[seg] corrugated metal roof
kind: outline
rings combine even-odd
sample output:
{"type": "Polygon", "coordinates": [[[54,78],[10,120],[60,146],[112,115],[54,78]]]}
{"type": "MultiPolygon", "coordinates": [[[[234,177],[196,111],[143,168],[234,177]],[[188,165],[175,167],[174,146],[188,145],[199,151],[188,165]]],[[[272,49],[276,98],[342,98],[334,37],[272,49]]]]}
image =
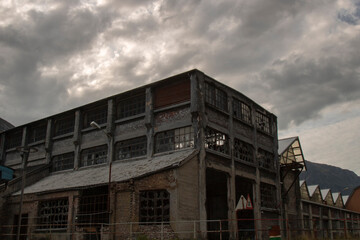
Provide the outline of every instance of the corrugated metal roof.
{"type": "MultiPolygon", "coordinates": [[[[104,184],[107,184],[109,180],[109,165],[105,165],[88,167],[74,171],[70,171],[54,173],[29,186],[24,189],[24,194],[35,193],[40,193],[52,191],[57,191],[67,189],[73,189],[104,184]]],[[[148,175],[162,170],[179,166],[185,161],[196,155],[197,150],[192,149],[190,150],[184,150],[150,158],[134,160],[120,161],[113,162],[112,167],[112,175],[111,182],[119,182],[126,181],[130,179],[148,175]]],[[[20,191],[13,194],[15,195],[19,195],[20,191]]]]}
{"type": "Polygon", "coordinates": [[[289,148],[292,143],[298,138],[296,137],[289,137],[291,138],[282,139],[278,140],[278,153],[279,155],[283,154],[285,150],[289,148]]]}

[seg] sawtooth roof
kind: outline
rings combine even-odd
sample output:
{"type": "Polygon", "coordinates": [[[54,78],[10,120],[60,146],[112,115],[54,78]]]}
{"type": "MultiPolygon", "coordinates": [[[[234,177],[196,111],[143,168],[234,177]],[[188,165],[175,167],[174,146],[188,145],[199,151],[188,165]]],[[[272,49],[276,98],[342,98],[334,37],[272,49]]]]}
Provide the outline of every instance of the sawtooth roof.
{"type": "MultiPolygon", "coordinates": [[[[99,166],[93,166],[77,170],[78,171],[67,171],[54,173],[29,186],[24,189],[24,194],[62,191],[65,189],[77,189],[92,186],[108,184],[109,178],[109,166],[106,164],[99,166]]],[[[112,165],[112,171],[111,182],[121,182],[136,178],[142,177],[164,170],[178,167],[195,156],[197,154],[197,150],[192,149],[190,150],[186,150],[174,152],[170,154],[135,160],[134,159],[125,161],[115,161],[112,165]]],[[[15,195],[19,195],[20,191],[13,194],[15,195]]]]}

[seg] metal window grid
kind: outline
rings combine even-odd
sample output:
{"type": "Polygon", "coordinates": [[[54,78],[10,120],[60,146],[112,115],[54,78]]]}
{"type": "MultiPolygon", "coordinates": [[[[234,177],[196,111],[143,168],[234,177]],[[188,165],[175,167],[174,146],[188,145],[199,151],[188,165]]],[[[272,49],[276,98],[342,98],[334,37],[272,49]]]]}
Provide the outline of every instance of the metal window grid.
{"type": "Polygon", "coordinates": [[[156,153],[169,151],[192,147],[194,146],[194,134],[193,129],[190,125],[189,127],[180,128],[157,133],[155,137],[155,151],[156,153]]]}
{"type": "Polygon", "coordinates": [[[251,111],[250,107],[246,104],[236,99],[234,99],[233,102],[233,109],[235,117],[236,117],[246,122],[251,124],[251,111]]]}
{"type": "Polygon", "coordinates": [[[61,119],[55,121],[55,131],[54,135],[57,136],[63,135],[64,134],[73,132],[74,130],[75,119],[74,116],[69,116],[69,117],[61,119]]]}
{"type": "Polygon", "coordinates": [[[222,110],[227,111],[228,111],[227,96],[226,92],[219,89],[212,85],[208,83],[205,83],[205,101],[211,105],[212,105],[222,110]]]}
{"type": "Polygon", "coordinates": [[[272,208],[276,208],[276,187],[270,184],[262,183],[260,185],[260,192],[261,206],[263,207],[272,208]]]}
{"type": "Polygon", "coordinates": [[[229,141],[227,135],[225,135],[225,134],[215,130],[214,129],[206,128],[205,133],[205,147],[222,153],[227,154],[229,153],[229,141]]]}
{"type": "Polygon", "coordinates": [[[43,124],[38,126],[32,127],[31,126],[29,133],[28,142],[31,143],[39,141],[44,140],[46,135],[46,124],[43,124]]]}
{"type": "Polygon", "coordinates": [[[38,222],[37,228],[39,229],[62,228],[67,228],[69,203],[67,198],[62,198],[64,199],[59,199],[47,201],[43,201],[39,203],[38,222]]]}
{"type": "Polygon", "coordinates": [[[89,166],[103,163],[107,162],[107,145],[103,145],[103,146],[96,147],[88,149],[83,150],[81,160],[81,167],[85,166],[89,166]]]}
{"type": "Polygon", "coordinates": [[[253,149],[251,145],[240,140],[235,138],[234,143],[234,157],[247,162],[254,162],[253,149]]]}
{"type": "Polygon", "coordinates": [[[145,95],[139,95],[141,96],[136,96],[125,100],[118,103],[118,119],[129,117],[140,114],[145,112],[145,95]]]}
{"type": "Polygon", "coordinates": [[[257,128],[265,132],[270,134],[270,118],[265,115],[259,112],[256,112],[256,124],[257,128]]]}
{"type": "Polygon", "coordinates": [[[158,190],[154,191],[144,191],[140,192],[140,222],[144,223],[153,224],[159,224],[162,222],[166,222],[170,221],[170,194],[165,190],[158,190]]]}
{"type": "Polygon", "coordinates": [[[106,104],[105,106],[99,107],[95,109],[90,110],[85,113],[84,120],[84,128],[85,128],[89,127],[91,122],[94,121],[99,124],[102,124],[107,123],[107,118],[108,110],[106,104]]]}
{"type": "Polygon", "coordinates": [[[81,196],[79,206],[79,211],[77,215],[77,223],[80,224],[108,223],[109,222],[108,211],[108,194],[103,194],[99,195],[87,195],[81,196]]]}
{"type": "Polygon", "coordinates": [[[146,155],[147,151],[147,140],[146,136],[141,136],[143,137],[140,137],[123,141],[117,143],[116,145],[117,159],[121,160],[124,159],[132,158],[146,155]]]}
{"type": "Polygon", "coordinates": [[[74,154],[72,151],[71,153],[67,153],[60,155],[55,156],[53,157],[52,170],[53,172],[65,170],[74,168],[74,154]]]}
{"type": "Polygon", "coordinates": [[[259,166],[268,169],[274,169],[274,154],[271,153],[262,149],[259,149],[258,152],[258,160],[259,166]]]}

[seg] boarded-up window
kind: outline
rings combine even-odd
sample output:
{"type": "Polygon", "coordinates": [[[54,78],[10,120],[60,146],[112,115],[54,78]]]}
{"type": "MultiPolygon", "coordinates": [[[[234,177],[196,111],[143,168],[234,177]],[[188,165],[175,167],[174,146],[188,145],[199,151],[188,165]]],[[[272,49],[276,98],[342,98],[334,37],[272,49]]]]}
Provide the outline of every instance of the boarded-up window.
{"type": "Polygon", "coordinates": [[[169,85],[162,86],[155,88],[154,105],[155,109],[187,101],[191,100],[190,99],[190,80],[185,80],[179,82],[173,83],[169,85]]]}

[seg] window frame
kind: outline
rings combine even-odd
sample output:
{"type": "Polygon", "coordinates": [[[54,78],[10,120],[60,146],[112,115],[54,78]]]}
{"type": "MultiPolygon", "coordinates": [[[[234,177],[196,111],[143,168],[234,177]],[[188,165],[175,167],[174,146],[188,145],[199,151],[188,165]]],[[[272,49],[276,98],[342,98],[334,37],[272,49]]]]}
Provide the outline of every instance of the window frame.
{"type": "Polygon", "coordinates": [[[120,141],[115,144],[116,158],[116,160],[120,160],[119,161],[133,158],[137,157],[146,156],[147,152],[147,136],[141,136],[139,137],[133,138],[120,141]],[[128,151],[124,151],[124,153],[120,153],[119,151],[124,148],[128,148],[130,150],[128,151]],[[121,157],[122,155],[126,155],[125,157],[121,157]]]}
{"type": "Polygon", "coordinates": [[[268,134],[271,134],[270,117],[265,114],[258,111],[256,111],[256,125],[257,129],[268,134]]]}
{"type": "Polygon", "coordinates": [[[57,119],[55,119],[54,124],[54,129],[53,136],[55,137],[64,135],[72,133],[74,133],[75,125],[75,114],[67,116],[57,119]]]}
{"type": "Polygon", "coordinates": [[[245,162],[253,163],[255,162],[254,153],[254,148],[252,145],[237,138],[234,138],[234,156],[235,158],[245,162]]]}
{"type": "Polygon", "coordinates": [[[92,108],[90,108],[84,111],[83,116],[83,129],[89,128],[91,127],[90,124],[93,120],[94,121],[99,125],[106,124],[108,119],[108,108],[107,104],[105,104],[92,108]]]}
{"type": "Polygon", "coordinates": [[[108,146],[106,145],[100,145],[102,146],[98,146],[90,148],[83,149],[81,152],[80,166],[78,167],[87,167],[96,165],[103,164],[108,162],[108,146]],[[106,153],[97,157],[94,157],[95,154],[95,156],[100,152],[106,153]],[[90,160],[89,158],[90,154],[92,156],[93,156],[90,160]],[[85,154],[87,159],[85,161],[85,154]],[[87,162],[86,163],[86,164],[83,163],[87,162]]]}
{"type": "Polygon", "coordinates": [[[155,134],[154,141],[154,148],[155,148],[154,152],[157,153],[172,151],[188,148],[193,148],[195,145],[195,139],[194,130],[192,126],[184,126],[186,127],[177,128],[159,132],[155,134]]]}
{"type": "Polygon", "coordinates": [[[44,141],[46,137],[47,128],[47,124],[46,122],[42,122],[42,123],[37,124],[29,127],[27,139],[29,144],[34,143],[41,141],[44,141]]]}
{"type": "Polygon", "coordinates": [[[121,100],[117,102],[116,111],[116,119],[119,120],[139,115],[144,114],[146,110],[146,95],[144,94],[137,94],[137,95],[121,100]]]}
{"type": "Polygon", "coordinates": [[[147,190],[139,192],[139,221],[141,225],[157,225],[162,223],[169,224],[170,218],[170,199],[171,197],[169,192],[165,189],[160,189],[158,190],[147,190]],[[148,216],[152,213],[153,211],[153,216],[148,216]],[[160,205],[159,203],[160,200],[160,205]]]}
{"type": "Polygon", "coordinates": [[[243,121],[247,123],[252,125],[252,116],[251,107],[247,104],[235,98],[233,98],[233,113],[234,117],[243,121]]]}
{"type": "Polygon", "coordinates": [[[226,91],[223,90],[208,82],[205,82],[205,102],[212,106],[225,112],[228,112],[228,96],[226,92],[226,91]]]}
{"type": "Polygon", "coordinates": [[[205,148],[225,154],[229,155],[229,148],[230,150],[229,143],[229,139],[228,135],[212,128],[209,128],[209,127],[205,129],[205,148]]]}
{"type": "Polygon", "coordinates": [[[61,154],[53,156],[52,159],[52,172],[57,172],[72,169],[74,168],[74,159],[75,157],[74,152],[69,152],[67,153],[61,154]],[[56,163],[60,163],[62,165],[59,167],[55,167],[56,163]],[[69,164],[70,160],[73,164],[69,164]],[[73,159],[71,160],[69,159],[73,159]]]}
{"type": "Polygon", "coordinates": [[[275,154],[272,153],[261,148],[258,149],[257,159],[259,167],[261,167],[265,169],[271,170],[275,170],[275,158],[274,160],[275,154]]]}
{"type": "Polygon", "coordinates": [[[56,199],[53,199],[41,201],[39,201],[38,212],[38,221],[37,229],[66,229],[68,225],[69,203],[69,199],[67,198],[60,198],[56,199]],[[40,212],[45,211],[50,209],[54,210],[49,213],[48,213],[43,214],[40,212]],[[61,201],[64,201],[65,204],[61,204],[61,201]],[[59,208],[63,208],[62,209],[59,213],[59,208]],[[48,205],[49,206],[44,206],[44,205],[48,205]]]}
{"type": "Polygon", "coordinates": [[[260,184],[260,201],[261,207],[276,209],[277,205],[276,186],[274,185],[262,182],[260,184]]]}
{"type": "Polygon", "coordinates": [[[5,144],[5,148],[6,150],[14,148],[19,147],[22,145],[22,141],[23,131],[22,129],[19,129],[9,132],[6,133],[5,144]]]}

